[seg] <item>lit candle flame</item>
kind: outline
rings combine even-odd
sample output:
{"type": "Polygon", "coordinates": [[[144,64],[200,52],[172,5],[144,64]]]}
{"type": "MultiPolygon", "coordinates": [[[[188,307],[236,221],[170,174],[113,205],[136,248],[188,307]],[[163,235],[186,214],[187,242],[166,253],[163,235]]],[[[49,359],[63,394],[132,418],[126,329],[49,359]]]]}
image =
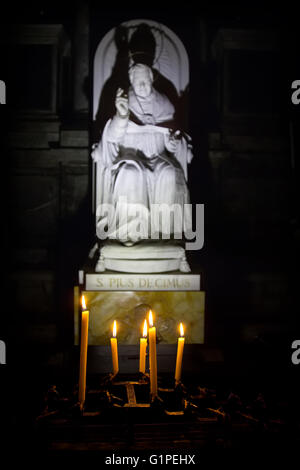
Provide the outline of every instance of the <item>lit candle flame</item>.
{"type": "Polygon", "coordinates": [[[147,320],[145,319],[143,327],[143,337],[147,337],[147,320]]]}
{"type": "Polygon", "coordinates": [[[180,336],[183,337],[184,335],[184,328],[182,323],[181,322],[179,327],[180,331],[180,336]]]}
{"type": "Polygon", "coordinates": [[[86,306],[85,298],[83,294],[82,296],[81,302],[82,304],[82,309],[85,310],[86,310],[87,307],[86,306]]]}
{"type": "Polygon", "coordinates": [[[149,326],[152,327],[153,327],[153,315],[151,309],[149,312],[149,326]]]}
{"type": "Polygon", "coordinates": [[[114,320],[113,327],[113,337],[116,337],[117,333],[117,325],[116,320],[114,320]]]}

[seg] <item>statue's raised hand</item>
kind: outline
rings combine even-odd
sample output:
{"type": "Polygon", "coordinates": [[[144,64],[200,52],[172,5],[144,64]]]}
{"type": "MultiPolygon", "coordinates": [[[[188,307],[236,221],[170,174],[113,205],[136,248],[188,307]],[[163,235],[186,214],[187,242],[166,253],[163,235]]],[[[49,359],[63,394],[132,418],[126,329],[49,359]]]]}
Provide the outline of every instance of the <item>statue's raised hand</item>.
{"type": "Polygon", "coordinates": [[[118,88],[116,95],[115,104],[117,111],[118,115],[121,117],[127,117],[129,114],[129,108],[128,97],[127,95],[122,88],[118,88]]]}
{"type": "Polygon", "coordinates": [[[99,158],[100,156],[99,147],[97,143],[94,143],[92,146],[92,152],[91,154],[93,161],[97,162],[101,158],[99,158]]]}

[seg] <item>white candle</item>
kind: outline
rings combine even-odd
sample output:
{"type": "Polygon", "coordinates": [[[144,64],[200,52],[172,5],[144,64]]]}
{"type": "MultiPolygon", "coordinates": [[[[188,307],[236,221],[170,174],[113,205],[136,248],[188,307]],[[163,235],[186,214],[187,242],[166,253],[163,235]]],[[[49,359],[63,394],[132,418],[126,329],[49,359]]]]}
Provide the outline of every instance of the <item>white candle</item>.
{"type": "Polygon", "coordinates": [[[180,337],[178,338],[177,355],[176,361],[175,376],[175,383],[177,384],[180,382],[182,369],[182,362],[184,346],[185,339],[184,336],[184,330],[183,325],[184,324],[180,323],[180,337]]]}
{"type": "Polygon", "coordinates": [[[78,396],[80,404],[80,408],[83,409],[84,404],[85,400],[86,388],[86,378],[87,360],[88,338],[89,311],[86,309],[86,305],[84,296],[82,296],[82,304],[83,312],[82,310],[81,329],[81,337],[80,356],[80,360],[79,383],[79,394],[78,396]]]}
{"type": "Polygon", "coordinates": [[[150,372],[150,394],[153,399],[157,394],[157,366],[156,343],[156,329],[153,325],[153,317],[152,312],[150,309],[149,316],[149,350],[150,372]]]}
{"type": "Polygon", "coordinates": [[[113,338],[112,336],[110,340],[111,344],[112,361],[113,369],[113,374],[115,375],[117,374],[119,370],[118,359],[118,354],[117,337],[116,339],[117,331],[117,326],[116,319],[113,324],[113,338]]]}
{"type": "Polygon", "coordinates": [[[145,319],[143,327],[143,336],[144,337],[140,338],[140,353],[139,370],[141,373],[145,373],[146,359],[147,339],[147,320],[145,319]]]}

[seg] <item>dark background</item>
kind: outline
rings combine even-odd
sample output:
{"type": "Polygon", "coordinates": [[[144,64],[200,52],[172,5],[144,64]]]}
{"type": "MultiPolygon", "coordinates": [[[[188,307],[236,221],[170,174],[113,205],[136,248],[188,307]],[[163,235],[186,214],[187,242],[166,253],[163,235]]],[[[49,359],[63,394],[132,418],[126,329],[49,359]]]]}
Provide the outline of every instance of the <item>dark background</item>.
{"type": "Polygon", "coordinates": [[[283,396],[298,412],[299,370],[291,362],[291,342],[299,337],[298,319],[299,187],[299,132],[300,108],[291,104],[291,82],[300,78],[299,62],[299,30],[293,10],[289,5],[268,7],[261,2],[219,4],[213,1],[192,10],[173,5],[165,9],[122,7],[103,8],[98,2],[76,2],[71,6],[62,2],[41,2],[8,11],[3,22],[0,77],[7,84],[7,106],[1,106],[2,220],[3,241],[2,246],[3,301],[0,336],[7,343],[7,365],[0,367],[3,394],[14,402],[13,414],[7,408],[9,423],[18,422],[19,413],[28,423],[40,408],[44,389],[54,381],[76,381],[76,353],[73,349],[73,287],[77,282],[77,271],[83,264],[93,240],[94,226],[91,211],[91,170],[90,147],[94,138],[91,114],[93,56],[98,43],[109,30],[126,20],[138,18],[155,20],[169,27],[183,41],[190,59],[189,128],[194,143],[194,158],[188,175],[192,203],[205,203],[205,247],[199,252],[190,254],[191,267],[201,272],[202,288],[207,294],[205,346],[201,346],[202,362],[195,364],[191,355],[184,370],[205,372],[206,380],[227,385],[239,384],[283,396]],[[65,36],[52,34],[51,44],[24,45],[24,34],[12,29],[11,24],[45,25],[60,24],[65,36]],[[57,61],[51,62],[56,47],[57,61]],[[80,68],[84,58],[88,68],[80,68]],[[82,81],[76,85],[76,77],[82,81]]]}

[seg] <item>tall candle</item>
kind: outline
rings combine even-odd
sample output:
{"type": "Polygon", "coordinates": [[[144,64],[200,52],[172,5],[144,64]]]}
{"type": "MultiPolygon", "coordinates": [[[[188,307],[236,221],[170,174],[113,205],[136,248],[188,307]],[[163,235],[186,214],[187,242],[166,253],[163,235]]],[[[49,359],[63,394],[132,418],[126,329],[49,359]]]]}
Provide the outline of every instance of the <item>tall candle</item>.
{"type": "Polygon", "coordinates": [[[150,372],[150,394],[153,399],[157,394],[157,366],[156,343],[156,329],[153,325],[153,317],[152,312],[150,309],[149,316],[149,350],[150,372]]]}
{"type": "Polygon", "coordinates": [[[141,373],[145,373],[146,358],[147,340],[147,321],[145,318],[143,329],[143,336],[144,337],[140,338],[140,353],[139,370],[141,373]]]}
{"type": "Polygon", "coordinates": [[[183,325],[184,324],[180,323],[180,337],[178,338],[177,353],[176,363],[175,374],[175,381],[177,385],[180,382],[182,369],[182,362],[184,346],[185,339],[184,336],[184,330],[183,325]]]}
{"type": "Polygon", "coordinates": [[[81,333],[80,360],[79,383],[79,396],[78,396],[80,404],[82,410],[84,405],[85,400],[86,388],[86,378],[87,360],[88,338],[89,311],[86,309],[86,305],[84,296],[82,296],[82,308],[83,308],[81,320],[81,333]]]}
{"type": "Polygon", "coordinates": [[[119,370],[118,359],[118,354],[117,337],[116,339],[117,331],[117,326],[116,319],[113,324],[113,338],[112,336],[110,340],[111,344],[112,361],[113,369],[113,374],[115,375],[117,374],[119,370]]]}

